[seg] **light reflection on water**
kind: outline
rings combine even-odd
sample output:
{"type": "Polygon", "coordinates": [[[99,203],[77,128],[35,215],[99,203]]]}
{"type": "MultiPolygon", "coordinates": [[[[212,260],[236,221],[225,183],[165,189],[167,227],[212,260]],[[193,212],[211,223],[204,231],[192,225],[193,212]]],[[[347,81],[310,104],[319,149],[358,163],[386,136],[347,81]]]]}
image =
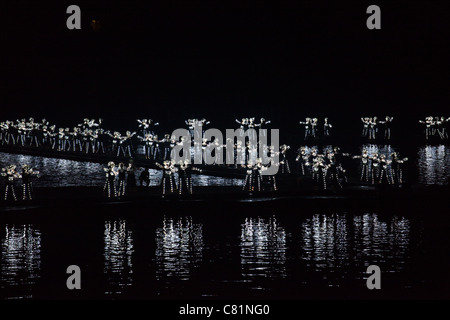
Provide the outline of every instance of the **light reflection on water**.
{"type": "Polygon", "coordinates": [[[37,279],[41,278],[41,232],[33,227],[31,224],[27,225],[16,226],[7,224],[4,228],[4,234],[2,231],[1,248],[1,264],[0,287],[2,291],[9,292],[8,298],[31,298],[33,288],[36,284],[37,279]]]}
{"type": "Polygon", "coordinates": [[[285,265],[287,245],[286,244],[286,232],[284,228],[280,226],[275,217],[269,219],[257,218],[246,218],[244,223],[241,227],[240,245],[241,251],[241,270],[243,278],[266,277],[287,277],[285,265]]]}
{"type": "Polygon", "coordinates": [[[450,147],[443,145],[437,146],[425,146],[420,148],[418,152],[418,158],[417,162],[419,173],[418,179],[420,184],[437,185],[448,185],[450,176],[450,147]]]}
{"type": "Polygon", "coordinates": [[[202,261],[204,248],[203,235],[203,225],[198,223],[194,223],[191,217],[184,217],[176,220],[169,218],[164,218],[163,222],[161,227],[157,228],[156,233],[156,250],[155,254],[156,258],[157,274],[156,276],[158,280],[168,277],[183,280],[189,280],[193,269],[198,268],[202,261]]]}
{"type": "Polygon", "coordinates": [[[118,220],[114,221],[105,221],[104,238],[104,274],[106,275],[109,289],[104,294],[120,294],[123,289],[124,288],[133,284],[133,265],[132,260],[134,252],[133,241],[133,232],[127,228],[126,221],[124,220],[118,220]]]}
{"type": "Polygon", "coordinates": [[[302,241],[302,255],[301,259],[305,261],[307,267],[315,271],[337,271],[346,274],[348,267],[356,267],[362,270],[369,265],[373,264],[381,266],[384,272],[397,272],[402,271],[409,256],[410,230],[410,221],[405,218],[393,217],[386,221],[381,221],[377,214],[367,214],[349,217],[345,214],[335,214],[331,215],[317,214],[303,222],[301,227],[302,241]]]}
{"type": "Polygon", "coordinates": [[[348,227],[345,215],[334,215],[330,216],[318,214],[302,223],[301,231],[302,237],[302,249],[303,253],[301,259],[305,261],[307,266],[313,268],[314,271],[319,271],[328,267],[333,268],[337,266],[344,266],[349,263],[349,251],[348,227]]]}
{"type": "MultiPolygon", "coordinates": [[[[214,284],[221,281],[227,285],[239,284],[250,290],[259,289],[270,290],[270,280],[292,279],[300,284],[318,283],[330,286],[340,286],[346,281],[361,280],[368,265],[376,264],[386,273],[407,273],[411,265],[411,243],[420,244],[422,232],[412,232],[410,219],[404,217],[394,216],[382,218],[376,213],[368,213],[355,215],[344,213],[317,214],[292,220],[288,223],[279,217],[248,217],[243,221],[239,218],[232,221],[233,225],[241,223],[239,232],[234,231],[229,235],[211,230],[218,237],[204,237],[204,228],[214,226],[203,219],[188,217],[173,218],[164,217],[157,228],[147,224],[130,224],[126,219],[106,220],[98,226],[102,229],[86,228],[81,236],[95,237],[103,229],[103,247],[95,254],[103,256],[102,269],[106,284],[102,289],[105,295],[125,295],[133,290],[142,279],[142,275],[134,272],[136,268],[148,268],[145,262],[150,264],[149,272],[169,291],[179,288],[179,281],[187,281],[191,284],[200,279],[209,284],[209,292],[216,294],[214,284]],[[154,253],[136,245],[135,234],[148,235],[148,241],[155,243],[154,253]],[[221,275],[223,261],[228,261],[227,272],[221,275]],[[220,270],[213,274],[208,270],[220,270]],[[215,248],[227,248],[222,251],[215,248]]],[[[31,225],[15,226],[6,224],[1,233],[1,269],[0,288],[10,297],[32,297],[34,288],[40,285],[41,263],[41,232],[31,225]]],[[[55,243],[47,243],[47,263],[58,263],[58,258],[51,255],[59,245],[55,243]]],[[[45,283],[43,287],[51,287],[55,283],[45,283]]],[[[66,266],[59,266],[63,271],[66,266]]]]}

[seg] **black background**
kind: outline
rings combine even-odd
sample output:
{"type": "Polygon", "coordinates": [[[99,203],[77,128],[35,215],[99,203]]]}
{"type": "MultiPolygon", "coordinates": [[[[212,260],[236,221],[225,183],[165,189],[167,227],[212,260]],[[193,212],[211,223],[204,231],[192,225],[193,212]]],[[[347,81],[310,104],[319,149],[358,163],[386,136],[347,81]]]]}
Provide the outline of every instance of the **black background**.
{"type": "Polygon", "coordinates": [[[60,126],[73,126],[85,118],[104,117],[107,127],[125,128],[134,127],[136,118],[147,117],[159,121],[167,130],[184,126],[184,119],[195,117],[210,119],[212,127],[233,128],[235,118],[254,116],[273,120],[273,127],[298,129],[298,120],[309,116],[318,117],[328,116],[334,124],[358,123],[362,115],[394,115],[397,122],[417,123],[418,118],[428,115],[448,115],[450,38],[449,29],[450,1],[272,1],[219,0],[197,1],[188,0],[104,1],[64,1],[54,2],[16,0],[3,3],[1,77],[1,120],[33,116],[37,118],[45,117],[60,126]],[[71,4],[80,5],[82,19],[81,30],[67,30],[66,25],[66,7],[71,4]],[[368,30],[366,8],[374,3],[381,7],[382,30],[368,30]],[[92,19],[100,20],[100,28],[95,30],[89,25],[92,19]]]}

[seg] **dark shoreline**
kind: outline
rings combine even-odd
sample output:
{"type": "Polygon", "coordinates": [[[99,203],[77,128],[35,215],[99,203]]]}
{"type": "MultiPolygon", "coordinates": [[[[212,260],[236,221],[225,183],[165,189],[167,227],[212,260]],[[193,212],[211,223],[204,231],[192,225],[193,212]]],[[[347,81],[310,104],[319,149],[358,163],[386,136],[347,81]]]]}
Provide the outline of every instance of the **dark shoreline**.
{"type": "Polygon", "coordinates": [[[0,207],[1,217],[13,216],[20,212],[25,213],[35,211],[42,213],[63,210],[81,215],[96,213],[102,213],[125,212],[132,208],[142,212],[142,216],[153,215],[158,211],[187,211],[195,215],[198,211],[200,215],[207,211],[224,206],[243,210],[248,214],[258,215],[283,209],[298,209],[311,207],[330,208],[368,208],[387,207],[407,209],[402,211],[419,212],[418,207],[444,210],[450,206],[450,188],[446,186],[415,186],[393,189],[389,188],[356,186],[337,191],[327,190],[296,190],[249,194],[242,191],[240,187],[196,187],[194,195],[161,195],[160,187],[141,187],[131,188],[126,197],[109,199],[104,196],[101,187],[73,187],[35,188],[35,198],[31,201],[0,201],[0,207]]]}

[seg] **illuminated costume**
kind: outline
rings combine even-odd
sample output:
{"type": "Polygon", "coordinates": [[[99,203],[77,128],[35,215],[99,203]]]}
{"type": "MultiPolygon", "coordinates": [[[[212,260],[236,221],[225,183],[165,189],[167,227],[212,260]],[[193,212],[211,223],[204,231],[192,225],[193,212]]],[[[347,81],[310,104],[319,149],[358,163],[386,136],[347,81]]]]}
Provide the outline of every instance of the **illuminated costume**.
{"type": "Polygon", "coordinates": [[[81,128],[82,132],[83,131],[89,128],[89,121],[91,121],[87,118],[84,118],[82,123],[77,125],[79,126],[77,127],[81,128]]]}
{"type": "Polygon", "coordinates": [[[73,130],[74,131],[70,133],[71,137],[72,147],[72,151],[77,151],[77,147],[79,152],[83,151],[82,150],[81,135],[80,129],[78,127],[74,127],[73,130]]]}
{"type": "Polygon", "coordinates": [[[200,120],[196,119],[189,119],[185,121],[186,125],[188,125],[189,130],[191,137],[198,141],[202,139],[204,134],[204,128],[207,124],[211,123],[204,118],[200,120]]]}
{"type": "Polygon", "coordinates": [[[432,128],[434,121],[433,122],[433,117],[426,117],[424,121],[423,120],[419,120],[419,123],[421,123],[425,125],[425,135],[427,141],[431,135],[432,136],[433,135],[432,128]]]}
{"type": "Polygon", "coordinates": [[[106,194],[108,198],[116,197],[117,195],[115,183],[115,179],[118,173],[115,167],[115,166],[114,162],[110,161],[108,164],[107,168],[103,168],[106,173],[106,180],[103,191],[107,193],[106,194]]]}
{"type": "Polygon", "coordinates": [[[145,137],[139,136],[137,136],[138,139],[142,142],[143,142],[145,158],[147,159],[151,159],[152,158],[153,144],[154,144],[153,137],[150,133],[147,133],[143,136],[145,137]]]}
{"type": "MultiPolygon", "coordinates": [[[[42,124],[41,123],[37,123],[31,122],[30,125],[30,146],[33,146],[34,143],[35,147],[39,147],[41,144],[43,136],[42,133],[43,133],[41,129],[42,124]]],[[[45,121],[45,119],[42,120],[45,121]]],[[[32,119],[31,117],[30,120],[32,119]]]]}
{"type": "Polygon", "coordinates": [[[331,132],[332,125],[328,122],[328,118],[324,118],[323,133],[324,137],[326,137],[330,136],[331,132]]]}
{"type": "Polygon", "coordinates": [[[303,125],[304,125],[304,140],[308,140],[306,139],[312,136],[312,129],[311,118],[306,118],[306,120],[304,122],[300,121],[299,123],[303,125]]]}
{"type": "Polygon", "coordinates": [[[376,134],[378,130],[377,124],[378,126],[377,117],[374,117],[369,119],[369,139],[374,140],[376,139],[376,134]]]}
{"type": "Polygon", "coordinates": [[[385,158],[387,157],[383,154],[381,154],[379,158],[380,168],[379,181],[377,182],[381,184],[385,183],[390,184],[394,184],[394,179],[392,173],[391,167],[390,166],[392,162],[392,161],[385,158]]]}
{"type": "Polygon", "coordinates": [[[318,120],[317,118],[313,118],[311,122],[311,134],[313,138],[316,138],[317,136],[317,130],[318,120]]]}
{"type": "Polygon", "coordinates": [[[201,131],[202,136],[198,138],[202,138],[204,135],[206,124],[207,126],[210,122],[203,118],[204,119],[199,120],[198,123],[198,124],[201,128],[200,133],[201,131]]]}
{"type": "Polygon", "coordinates": [[[363,124],[362,137],[368,137],[369,133],[369,122],[370,118],[366,117],[362,118],[361,119],[361,120],[363,124]]]}
{"type": "Polygon", "coordinates": [[[91,135],[92,131],[90,129],[86,129],[81,133],[82,141],[82,145],[85,153],[88,154],[91,148],[92,144],[92,139],[91,135]]]}
{"type": "Polygon", "coordinates": [[[97,153],[101,151],[104,155],[106,153],[107,147],[108,146],[110,145],[111,141],[110,134],[109,136],[109,131],[105,131],[105,130],[100,128],[95,131],[96,143],[96,151],[97,153]]]}
{"type": "Polygon", "coordinates": [[[25,118],[21,120],[17,120],[17,125],[15,126],[17,130],[17,138],[16,143],[22,145],[20,146],[24,146],[26,144],[26,140],[27,130],[25,118]]]}
{"type": "Polygon", "coordinates": [[[169,159],[173,159],[175,157],[172,154],[173,147],[174,148],[177,144],[177,142],[175,136],[171,136],[169,143],[169,148],[170,146],[169,153],[169,159]]]}
{"type": "Polygon", "coordinates": [[[241,126],[239,127],[245,131],[246,129],[247,131],[249,119],[247,118],[242,118],[242,120],[235,119],[235,121],[241,126]]]}
{"type": "Polygon", "coordinates": [[[153,136],[153,142],[152,151],[151,151],[153,155],[153,159],[156,160],[158,156],[160,156],[161,153],[160,148],[160,140],[158,140],[158,135],[154,135],[156,136],[153,136]]]}
{"type": "Polygon", "coordinates": [[[55,125],[48,127],[49,126],[44,126],[43,129],[43,145],[50,147],[53,149],[54,149],[54,145],[57,133],[55,133],[56,126],[55,125]]]}
{"type": "Polygon", "coordinates": [[[408,161],[408,158],[400,158],[399,154],[395,152],[392,155],[392,171],[391,175],[396,178],[398,184],[402,184],[403,182],[403,166],[406,161],[408,161]]]}
{"type": "Polygon", "coordinates": [[[12,142],[12,145],[15,145],[18,140],[19,140],[18,129],[14,122],[10,121],[9,124],[8,128],[9,136],[12,142]],[[16,139],[17,136],[17,141],[16,139]]]}
{"type": "Polygon", "coordinates": [[[163,174],[161,183],[162,189],[162,194],[164,195],[168,193],[175,193],[177,189],[176,183],[175,180],[175,174],[178,170],[175,166],[173,162],[169,160],[165,160],[162,165],[158,163],[154,163],[163,170],[163,174]]]}
{"type": "Polygon", "coordinates": [[[67,127],[64,131],[63,149],[63,151],[69,150],[70,152],[71,146],[71,135],[69,127],[68,129],[67,127]]]}
{"type": "Polygon", "coordinates": [[[195,123],[194,119],[187,119],[189,120],[185,120],[185,123],[188,127],[189,132],[192,139],[194,137],[194,133],[195,123]]]}
{"type": "MultiPolygon", "coordinates": [[[[213,164],[219,164],[223,161],[222,160],[220,157],[222,150],[225,146],[221,144],[220,144],[218,139],[215,139],[213,142],[207,143],[207,145],[204,150],[209,149],[207,150],[212,150],[212,152],[210,151],[211,158],[212,157],[214,157],[214,161],[213,164]]],[[[207,140],[208,139],[205,139],[205,144],[207,140]]],[[[203,145],[202,148],[203,150],[203,145]]]]}
{"type": "Polygon", "coordinates": [[[139,123],[139,127],[141,130],[143,136],[146,136],[144,135],[149,134],[154,135],[155,133],[153,129],[153,126],[155,126],[159,125],[159,123],[155,123],[152,119],[145,119],[139,120],[138,118],[137,122],[139,123]]]}
{"type": "Polygon", "coordinates": [[[53,141],[52,149],[59,151],[61,151],[63,150],[64,136],[65,135],[64,130],[63,128],[59,128],[58,133],[57,132],[54,136],[55,138],[53,141]]]}
{"type": "Polygon", "coordinates": [[[2,176],[6,177],[6,182],[5,195],[4,200],[8,202],[9,198],[8,194],[12,194],[12,200],[17,201],[17,198],[15,194],[14,185],[14,181],[21,178],[21,176],[16,170],[16,166],[14,165],[9,165],[8,167],[4,168],[2,168],[1,176],[2,176]]]}
{"type": "Polygon", "coordinates": [[[335,185],[339,188],[342,188],[341,179],[341,173],[344,173],[343,169],[337,164],[334,152],[327,152],[326,155],[326,159],[328,162],[327,176],[326,178],[335,185]]]}
{"type": "Polygon", "coordinates": [[[22,176],[23,190],[23,200],[32,200],[32,177],[35,176],[39,177],[39,173],[38,171],[34,171],[32,168],[27,165],[23,165],[22,169],[22,173],[21,178],[22,176]]]}
{"type": "Polygon", "coordinates": [[[369,180],[369,167],[371,158],[369,157],[368,150],[365,149],[361,152],[363,153],[359,156],[353,156],[353,159],[361,159],[361,165],[362,167],[360,180],[368,182],[369,180]]]}
{"type": "Polygon", "coordinates": [[[9,144],[10,139],[9,126],[9,121],[5,121],[0,123],[1,136],[0,136],[2,143],[2,145],[7,144],[9,144]]]}
{"type": "MultiPolygon", "coordinates": [[[[264,165],[261,158],[257,158],[256,161],[256,166],[258,170],[257,176],[258,182],[259,180],[262,184],[262,189],[261,186],[259,188],[263,190],[264,191],[277,191],[276,176],[274,175],[264,175],[263,172],[267,170],[270,164],[268,164],[264,165]]],[[[276,164],[271,164],[274,165],[276,164]]]]}
{"type": "Polygon", "coordinates": [[[199,169],[190,165],[189,162],[190,162],[187,158],[184,162],[182,161],[179,162],[178,179],[178,188],[179,194],[191,194],[193,193],[192,184],[192,171],[196,171],[200,172],[203,171],[199,169]]]}
{"type": "Polygon", "coordinates": [[[119,147],[120,146],[121,146],[122,137],[120,133],[116,131],[112,134],[108,132],[107,134],[112,138],[112,147],[111,149],[112,153],[117,155],[118,157],[121,150],[119,147]]]}
{"type": "Polygon", "coordinates": [[[125,167],[124,163],[119,163],[118,168],[118,174],[117,172],[118,180],[118,197],[125,196],[126,188],[126,173],[127,171],[125,167]]]}
{"type": "Polygon", "coordinates": [[[384,121],[379,121],[379,123],[384,125],[384,139],[389,140],[391,139],[391,127],[393,119],[393,117],[387,116],[386,116],[384,121]]]}
{"type": "Polygon", "coordinates": [[[313,175],[315,179],[319,186],[321,186],[323,190],[327,190],[327,180],[326,182],[327,173],[329,166],[330,165],[327,165],[323,155],[322,154],[318,154],[317,156],[313,158],[312,167],[313,175]]]}
{"type": "Polygon", "coordinates": [[[138,124],[139,123],[138,127],[140,128],[142,133],[144,136],[148,134],[149,125],[147,119],[143,119],[141,120],[137,119],[138,124]]]}
{"type": "Polygon", "coordinates": [[[248,129],[253,129],[253,130],[249,132],[249,136],[251,140],[256,141],[257,138],[256,133],[256,126],[257,126],[254,121],[256,120],[254,119],[256,118],[252,117],[248,119],[248,129]]]}
{"type": "Polygon", "coordinates": [[[130,187],[136,187],[136,178],[135,174],[136,170],[136,166],[134,164],[132,160],[131,159],[127,168],[127,186],[130,187]]]}
{"type": "Polygon", "coordinates": [[[130,131],[126,131],[126,135],[122,138],[120,143],[119,146],[119,151],[122,150],[125,158],[128,153],[129,158],[130,157],[132,157],[132,139],[136,132],[131,133],[130,131]]]}
{"type": "Polygon", "coordinates": [[[375,184],[376,178],[379,174],[380,170],[380,167],[381,159],[377,152],[370,157],[371,161],[371,180],[372,184],[375,184]]]}
{"type": "Polygon", "coordinates": [[[301,175],[305,176],[305,166],[308,166],[309,164],[309,156],[306,151],[306,147],[303,146],[299,148],[297,158],[296,156],[296,161],[299,163],[301,175]]]}
{"type": "Polygon", "coordinates": [[[162,152],[163,160],[169,160],[171,148],[171,139],[170,134],[165,134],[163,139],[160,141],[159,142],[162,147],[163,151],[162,152]]]}
{"type": "Polygon", "coordinates": [[[290,148],[290,146],[284,144],[280,146],[280,153],[279,151],[280,157],[280,161],[279,161],[281,169],[281,174],[286,174],[290,173],[290,169],[288,161],[286,156],[287,152],[290,148]]]}
{"type": "Polygon", "coordinates": [[[251,144],[250,141],[247,141],[246,146],[245,150],[244,148],[245,155],[245,159],[246,163],[248,162],[255,163],[256,161],[258,151],[258,147],[257,144],[251,144]]]}
{"type": "Polygon", "coordinates": [[[246,166],[242,166],[247,168],[246,173],[246,175],[243,186],[243,190],[251,193],[255,191],[261,191],[262,187],[262,181],[258,166],[251,162],[249,162],[246,166]]]}
{"type": "Polygon", "coordinates": [[[436,117],[435,124],[436,122],[436,132],[442,140],[447,139],[448,139],[448,133],[447,128],[450,118],[446,119],[444,118],[446,117],[436,117]]]}
{"type": "Polygon", "coordinates": [[[336,169],[336,172],[339,178],[340,176],[345,183],[349,183],[346,175],[346,171],[343,167],[342,163],[343,157],[348,157],[351,155],[348,153],[341,153],[339,147],[334,147],[333,150],[333,158],[336,169]]]}
{"type": "MultiPolygon", "coordinates": [[[[266,118],[260,118],[260,122],[259,124],[255,124],[255,126],[259,127],[259,129],[266,129],[266,125],[270,124],[272,122],[269,120],[264,119],[266,118]]],[[[263,131],[262,135],[264,136],[268,135],[266,134],[268,133],[263,131]]]]}
{"type": "Polygon", "coordinates": [[[91,153],[96,153],[97,151],[96,149],[97,145],[97,141],[98,137],[97,132],[98,129],[94,130],[89,130],[89,134],[90,150],[93,152],[91,153]]]}
{"type": "MultiPolygon", "coordinates": [[[[205,154],[206,150],[208,146],[208,141],[205,137],[204,139],[203,137],[201,145],[202,155],[206,155],[205,154]]],[[[205,163],[205,158],[204,156],[202,158],[202,162],[205,163]]]]}
{"type": "Polygon", "coordinates": [[[225,149],[225,157],[226,155],[225,164],[228,166],[234,163],[235,159],[235,146],[233,142],[233,139],[229,138],[226,138],[226,144],[224,145],[225,149]],[[228,144],[231,145],[231,150],[228,150],[227,146],[228,144]]]}
{"type": "Polygon", "coordinates": [[[157,122],[155,122],[151,119],[147,119],[147,122],[149,127],[146,129],[153,135],[155,135],[155,132],[154,127],[159,125],[159,123],[157,122]]]}
{"type": "Polygon", "coordinates": [[[236,123],[237,123],[241,126],[239,126],[242,131],[243,132],[240,132],[239,136],[242,137],[244,136],[245,131],[247,131],[248,127],[249,119],[247,118],[242,118],[242,120],[240,121],[237,119],[235,119],[236,123]]]}
{"type": "Polygon", "coordinates": [[[246,162],[246,154],[245,148],[242,144],[242,141],[240,140],[239,139],[235,145],[234,153],[235,161],[234,161],[236,169],[238,166],[239,165],[244,165],[246,162]],[[238,163],[238,157],[241,157],[241,163],[238,163]]]}

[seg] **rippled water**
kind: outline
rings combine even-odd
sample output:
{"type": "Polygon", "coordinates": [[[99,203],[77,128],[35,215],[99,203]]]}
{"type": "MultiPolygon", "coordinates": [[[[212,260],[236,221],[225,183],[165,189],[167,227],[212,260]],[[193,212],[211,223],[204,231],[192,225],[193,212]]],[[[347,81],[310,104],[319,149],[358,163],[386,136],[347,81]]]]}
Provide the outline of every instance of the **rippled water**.
{"type": "MultiPolygon", "coordinates": [[[[376,213],[351,214],[342,213],[319,213],[287,220],[276,216],[234,218],[225,223],[219,224],[211,218],[175,217],[164,217],[151,223],[137,224],[124,219],[108,219],[91,225],[69,241],[76,243],[86,239],[102,239],[102,245],[93,240],[90,249],[80,247],[86,258],[78,263],[85,268],[104,271],[94,274],[93,278],[102,278],[102,287],[98,288],[98,295],[121,297],[135,296],[142,297],[163,296],[184,293],[191,298],[211,295],[220,297],[225,290],[228,295],[234,291],[258,296],[258,292],[270,292],[278,282],[287,288],[315,286],[320,288],[339,287],[355,281],[364,286],[365,271],[368,265],[376,264],[391,278],[410,274],[413,261],[411,257],[413,250],[422,250],[424,227],[420,224],[413,225],[409,218],[402,216],[381,216],[376,213]],[[145,294],[137,290],[145,286],[145,294]]],[[[31,298],[36,288],[42,289],[55,284],[38,282],[43,271],[41,265],[59,262],[54,256],[58,243],[40,244],[47,235],[31,224],[17,226],[6,224],[1,235],[1,289],[7,298],[31,298]]],[[[404,288],[419,287],[424,280],[419,277],[396,284],[404,288]]],[[[60,251],[57,256],[66,262],[65,255],[73,262],[73,251],[60,251]]],[[[65,234],[65,226],[53,226],[58,230],[46,230],[50,238],[52,233],[65,234]]]]}
{"type": "Polygon", "coordinates": [[[156,277],[159,280],[172,277],[182,280],[189,280],[191,274],[191,270],[198,267],[202,261],[202,255],[204,248],[202,224],[198,223],[194,223],[192,217],[184,217],[175,220],[171,218],[163,219],[162,226],[156,229],[156,249],[155,253],[157,270],[156,277]]]}
{"type": "MultiPolygon", "coordinates": [[[[302,225],[302,258],[309,269],[318,272],[335,272],[339,270],[337,276],[327,280],[330,287],[335,286],[339,287],[345,278],[351,275],[351,270],[355,268],[362,270],[368,262],[380,266],[384,272],[393,273],[401,272],[409,261],[410,241],[410,221],[403,217],[394,217],[386,221],[382,221],[377,214],[370,213],[350,218],[344,214],[326,215],[318,214],[307,220],[302,225]]],[[[363,278],[361,274],[358,278],[363,278]]]]}
{"type": "Polygon", "coordinates": [[[104,250],[103,254],[105,263],[104,268],[104,273],[110,290],[106,290],[104,294],[120,294],[124,287],[132,285],[132,275],[133,271],[132,255],[134,251],[133,246],[133,232],[127,228],[125,220],[116,220],[114,221],[105,221],[104,242],[104,250]]]}
{"type": "Polygon", "coordinates": [[[419,173],[419,183],[426,184],[445,185],[449,185],[450,171],[450,147],[443,145],[437,146],[425,146],[420,148],[418,152],[418,158],[417,162],[419,173]]]}
{"type": "Polygon", "coordinates": [[[242,277],[248,281],[255,277],[265,277],[269,278],[286,277],[287,273],[285,264],[286,262],[286,254],[287,248],[286,233],[285,229],[279,225],[275,217],[267,219],[261,218],[246,218],[241,227],[240,247],[241,251],[241,267],[242,277]]]}
{"type": "Polygon", "coordinates": [[[9,293],[7,298],[32,298],[33,288],[40,277],[41,267],[41,232],[31,224],[14,226],[16,225],[5,224],[1,236],[1,265],[0,286],[2,290],[8,290],[9,293]]]}

